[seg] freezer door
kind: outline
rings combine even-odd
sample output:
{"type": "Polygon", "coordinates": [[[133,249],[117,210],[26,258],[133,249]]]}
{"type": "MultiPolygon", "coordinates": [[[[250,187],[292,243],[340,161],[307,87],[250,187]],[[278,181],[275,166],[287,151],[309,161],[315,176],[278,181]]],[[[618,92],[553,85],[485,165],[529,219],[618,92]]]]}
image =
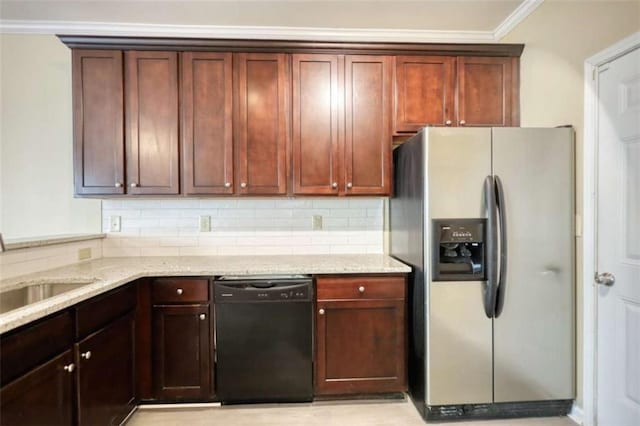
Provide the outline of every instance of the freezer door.
{"type": "Polygon", "coordinates": [[[570,399],[574,397],[574,207],[573,129],[552,129],[494,128],[493,132],[493,174],[502,184],[503,199],[499,200],[507,253],[502,275],[499,280],[499,306],[502,300],[502,310],[498,309],[494,324],[494,402],[570,399]]]}
{"type": "Polygon", "coordinates": [[[442,405],[492,402],[492,368],[491,345],[492,321],[485,316],[482,300],[482,282],[465,281],[461,282],[431,282],[429,306],[429,357],[427,401],[428,405],[442,405]]]}
{"type": "MultiPolygon", "coordinates": [[[[432,282],[430,267],[426,277],[429,281],[427,311],[427,405],[438,405],[477,403],[490,403],[492,399],[492,320],[486,317],[483,302],[483,282],[432,282]]],[[[432,219],[465,218],[484,218],[483,183],[491,171],[491,130],[487,128],[428,128],[425,149],[428,167],[426,193],[428,216],[425,221],[425,265],[431,265],[432,233],[432,219]]]]}

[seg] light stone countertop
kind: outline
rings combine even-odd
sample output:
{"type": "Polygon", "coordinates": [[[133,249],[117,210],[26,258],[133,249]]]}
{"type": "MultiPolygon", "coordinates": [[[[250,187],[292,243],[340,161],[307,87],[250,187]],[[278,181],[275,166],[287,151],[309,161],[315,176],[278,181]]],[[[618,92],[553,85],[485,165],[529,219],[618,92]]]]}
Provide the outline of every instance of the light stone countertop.
{"type": "Polygon", "coordinates": [[[190,276],[310,274],[406,273],[410,272],[411,268],[386,255],[376,254],[342,255],[289,255],[267,256],[200,256],[104,258],[12,278],[0,281],[0,290],[5,291],[33,284],[60,283],[91,283],[70,291],[0,315],[0,334],[8,331],[142,277],[179,276],[190,276]]]}

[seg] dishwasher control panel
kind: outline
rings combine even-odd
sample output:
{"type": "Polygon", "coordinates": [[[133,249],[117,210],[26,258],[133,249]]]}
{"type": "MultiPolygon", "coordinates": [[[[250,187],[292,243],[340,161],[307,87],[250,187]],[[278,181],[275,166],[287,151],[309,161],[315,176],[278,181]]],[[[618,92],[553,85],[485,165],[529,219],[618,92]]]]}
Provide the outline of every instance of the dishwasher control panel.
{"type": "Polygon", "coordinates": [[[216,303],[252,302],[269,301],[311,301],[313,297],[313,287],[312,280],[283,281],[276,282],[274,281],[217,281],[215,284],[214,295],[216,303]]]}

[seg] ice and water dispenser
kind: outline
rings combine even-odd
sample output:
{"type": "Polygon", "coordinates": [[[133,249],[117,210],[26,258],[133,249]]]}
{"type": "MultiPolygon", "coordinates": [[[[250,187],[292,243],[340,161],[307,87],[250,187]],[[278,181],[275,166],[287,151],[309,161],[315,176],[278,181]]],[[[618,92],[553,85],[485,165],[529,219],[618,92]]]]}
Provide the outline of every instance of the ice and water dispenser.
{"type": "Polygon", "coordinates": [[[486,219],[433,219],[432,276],[432,281],[481,281],[486,279],[485,250],[485,231],[486,219]]]}

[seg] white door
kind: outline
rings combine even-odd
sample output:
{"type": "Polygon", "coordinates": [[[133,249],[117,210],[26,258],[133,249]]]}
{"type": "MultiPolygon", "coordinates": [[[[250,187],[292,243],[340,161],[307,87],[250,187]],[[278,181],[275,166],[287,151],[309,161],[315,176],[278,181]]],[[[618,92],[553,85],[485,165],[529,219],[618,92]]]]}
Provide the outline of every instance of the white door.
{"type": "Polygon", "coordinates": [[[613,61],[599,69],[598,96],[600,100],[598,114],[598,139],[597,268],[600,278],[596,277],[597,287],[597,426],[640,426],[640,47],[631,52],[613,61]]]}

